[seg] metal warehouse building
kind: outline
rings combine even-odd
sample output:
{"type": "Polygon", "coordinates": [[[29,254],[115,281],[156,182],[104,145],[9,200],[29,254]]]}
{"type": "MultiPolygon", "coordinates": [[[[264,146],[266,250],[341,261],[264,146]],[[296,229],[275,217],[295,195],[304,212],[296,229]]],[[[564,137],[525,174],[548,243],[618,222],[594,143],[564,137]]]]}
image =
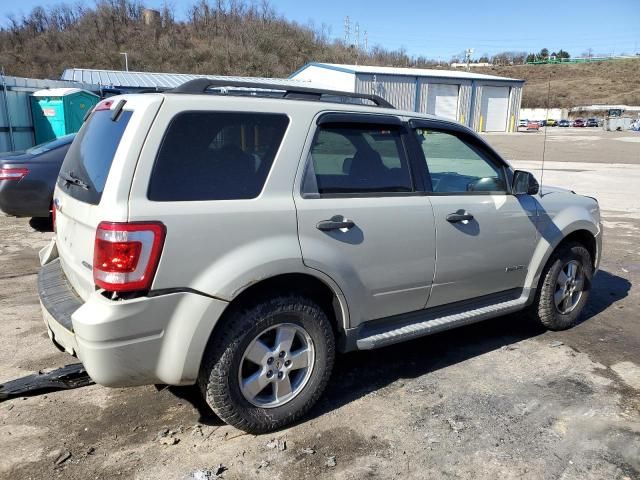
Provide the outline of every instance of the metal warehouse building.
{"type": "Polygon", "coordinates": [[[458,121],[478,131],[488,131],[505,132],[517,131],[522,94],[523,80],[466,72],[429,69],[417,69],[317,63],[309,63],[294,73],[288,78],[324,84],[334,89],[359,93],[373,93],[383,97],[399,109],[432,114],[458,121]]]}

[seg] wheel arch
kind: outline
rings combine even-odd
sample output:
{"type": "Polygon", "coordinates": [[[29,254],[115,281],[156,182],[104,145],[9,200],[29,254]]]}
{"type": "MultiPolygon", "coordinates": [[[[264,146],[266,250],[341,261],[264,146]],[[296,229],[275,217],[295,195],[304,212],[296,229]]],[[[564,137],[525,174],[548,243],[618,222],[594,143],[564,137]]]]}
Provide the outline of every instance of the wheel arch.
{"type": "Polygon", "coordinates": [[[300,294],[312,299],[318,303],[325,311],[332,325],[336,339],[342,338],[349,324],[349,317],[347,304],[344,296],[337,286],[329,279],[325,279],[309,273],[292,272],[273,276],[247,285],[237,291],[210,333],[208,341],[215,336],[217,332],[233,313],[244,305],[248,305],[277,294],[300,294]]]}
{"type": "Polygon", "coordinates": [[[539,284],[542,272],[553,252],[567,243],[574,241],[584,245],[590,254],[594,272],[598,265],[598,261],[600,253],[600,243],[598,239],[599,232],[592,223],[584,222],[577,222],[577,223],[562,230],[560,235],[554,236],[551,242],[542,235],[534,252],[525,284],[525,286],[535,291],[539,284]]]}

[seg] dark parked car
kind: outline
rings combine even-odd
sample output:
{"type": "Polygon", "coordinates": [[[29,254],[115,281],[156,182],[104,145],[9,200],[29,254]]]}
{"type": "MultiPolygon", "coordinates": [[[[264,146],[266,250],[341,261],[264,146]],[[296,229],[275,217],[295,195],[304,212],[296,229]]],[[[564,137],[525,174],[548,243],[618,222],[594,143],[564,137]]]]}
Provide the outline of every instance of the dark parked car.
{"type": "Polygon", "coordinates": [[[561,120],[557,123],[558,127],[569,127],[571,126],[571,122],[565,119],[561,120]]]}
{"type": "Polygon", "coordinates": [[[19,151],[0,154],[0,213],[13,216],[24,217],[50,217],[52,201],[54,187],[63,161],[67,151],[76,134],[70,134],[23,151],[19,151]]]}
{"type": "Polygon", "coordinates": [[[589,118],[586,122],[586,127],[598,127],[598,120],[595,118],[589,118]]]}
{"type": "Polygon", "coordinates": [[[585,120],[579,119],[575,119],[573,123],[573,127],[585,127],[586,125],[584,121],[585,120]]]}
{"type": "Polygon", "coordinates": [[[547,120],[539,120],[538,123],[539,127],[543,127],[547,126],[547,120]]]}

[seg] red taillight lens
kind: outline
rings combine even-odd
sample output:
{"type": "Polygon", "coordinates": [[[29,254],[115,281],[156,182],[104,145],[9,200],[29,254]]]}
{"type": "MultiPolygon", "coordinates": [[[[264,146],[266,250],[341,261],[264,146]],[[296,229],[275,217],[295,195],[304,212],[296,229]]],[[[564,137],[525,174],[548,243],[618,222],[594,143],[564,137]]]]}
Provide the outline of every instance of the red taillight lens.
{"type": "Polygon", "coordinates": [[[100,102],[95,106],[93,111],[109,110],[113,104],[113,100],[104,100],[100,102]]]}
{"type": "Polygon", "coordinates": [[[23,179],[30,171],[26,168],[0,168],[0,180],[14,180],[18,181],[23,179]]]}
{"type": "Polygon", "coordinates": [[[101,222],[97,228],[94,247],[93,272],[94,281],[97,286],[109,291],[125,291],[146,290],[150,288],[160,258],[166,231],[164,225],[158,222],[115,223],[107,222],[101,222]]]}
{"type": "Polygon", "coordinates": [[[55,200],[51,205],[52,225],[54,232],[58,232],[56,230],[56,209],[55,200]]]}

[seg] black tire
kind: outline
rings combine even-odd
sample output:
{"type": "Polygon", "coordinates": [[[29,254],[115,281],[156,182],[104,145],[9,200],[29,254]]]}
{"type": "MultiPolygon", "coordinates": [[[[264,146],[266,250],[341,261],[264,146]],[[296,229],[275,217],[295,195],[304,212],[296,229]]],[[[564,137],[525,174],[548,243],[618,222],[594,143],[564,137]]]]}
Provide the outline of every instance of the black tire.
{"type": "Polygon", "coordinates": [[[199,387],[208,405],[225,422],[241,430],[254,434],[268,432],[294,422],[303,416],[316,402],[324,390],[332,372],[335,354],[335,340],[332,326],[324,310],[312,300],[301,296],[293,295],[276,297],[232,310],[225,317],[221,326],[210,340],[204,356],[198,380],[199,387]],[[303,328],[312,339],[315,352],[315,361],[308,380],[296,396],[283,405],[271,408],[260,408],[247,401],[241,391],[238,375],[243,354],[251,342],[267,329],[282,323],[292,323],[303,328]]]}
{"type": "Polygon", "coordinates": [[[530,317],[549,330],[564,330],[573,326],[577,321],[588,299],[593,273],[593,265],[590,253],[583,245],[577,242],[568,242],[561,245],[553,252],[542,273],[539,287],[533,305],[529,308],[530,317]],[[557,279],[563,267],[571,261],[579,262],[584,274],[584,287],[576,306],[569,312],[564,314],[560,312],[554,300],[557,279]]]}

